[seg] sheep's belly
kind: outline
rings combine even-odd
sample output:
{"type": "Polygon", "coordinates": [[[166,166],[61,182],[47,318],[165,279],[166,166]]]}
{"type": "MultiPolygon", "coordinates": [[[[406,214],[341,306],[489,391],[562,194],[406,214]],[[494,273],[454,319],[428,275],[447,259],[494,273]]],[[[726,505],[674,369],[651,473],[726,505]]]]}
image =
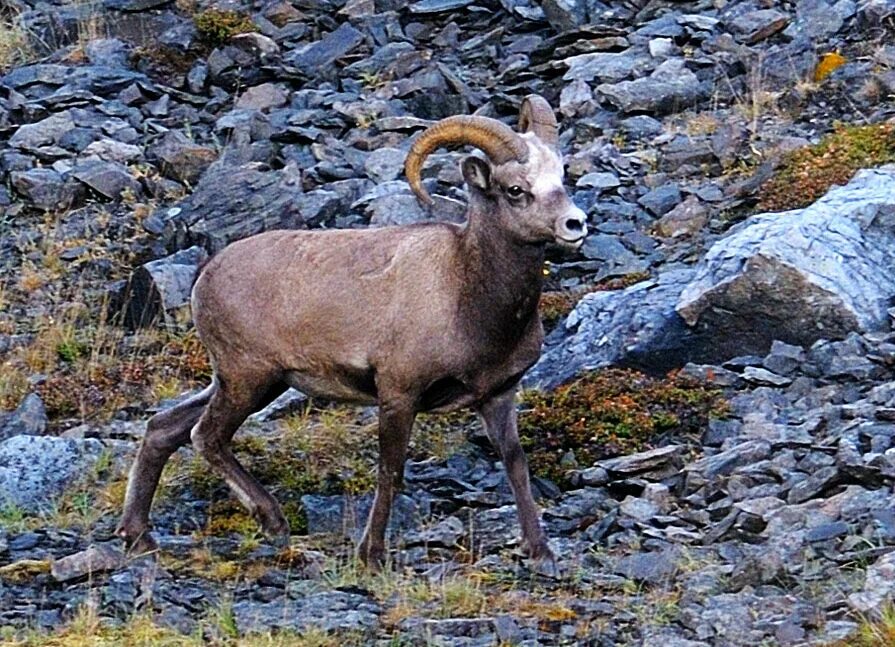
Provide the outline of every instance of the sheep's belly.
{"type": "Polygon", "coordinates": [[[290,386],[314,398],[355,403],[368,405],[377,403],[377,392],[372,371],[366,372],[353,372],[344,371],[334,376],[323,378],[294,371],[287,372],[285,379],[290,386]]]}

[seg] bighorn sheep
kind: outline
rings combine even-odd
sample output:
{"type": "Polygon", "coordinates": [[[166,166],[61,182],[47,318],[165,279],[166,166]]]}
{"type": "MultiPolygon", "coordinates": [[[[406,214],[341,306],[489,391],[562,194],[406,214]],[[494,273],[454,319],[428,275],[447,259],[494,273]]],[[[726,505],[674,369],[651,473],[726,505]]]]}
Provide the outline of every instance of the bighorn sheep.
{"type": "Polygon", "coordinates": [[[285,538],[290,530],[278,503],[239,463],[230,449],[231,438],[248,415],[272,401],[290,385],[315,397],[379,405],[380,460],[375,500],[357,553],[367,564],[380,565],[385,557],[385,532],[394,495],[401,486],[411,428],[417,412],[475,408],[506,469],[517,504],[524,549],[535,560],[553,559],[531,492],[527,464],[517,433],[514,397],[520,377],[539,357],[543,334],[538,312],[546,244],[553,241],[577,249],[586,234],[586,215],[571,202],[563,186],[563,165],[557,150],[557,124],[551,108],[543,98],[532,94],[523,101],[519,118],[520,134],[496,119],[457,115],[432,125],[412,144],[404,168],[411,187],[421,201],[432,203],[421,181],[422,162],[441,145],[469,144],[483,150],[489,161],[470,155],[460,164],[470,197],[466,224],[431,223],[376,229],[316,231],[270,231],[235,242],[211,259],[201,272],[193,289],[192,304],[196,329],[209,354],[214,372],[212,384],[199,394],[151,418],[130,473],[123,515],[117,532],[134,552],[155,547],[149,532],[149,509],[164,465],[172,453],[190,440],[272,538],[285,538]]]}

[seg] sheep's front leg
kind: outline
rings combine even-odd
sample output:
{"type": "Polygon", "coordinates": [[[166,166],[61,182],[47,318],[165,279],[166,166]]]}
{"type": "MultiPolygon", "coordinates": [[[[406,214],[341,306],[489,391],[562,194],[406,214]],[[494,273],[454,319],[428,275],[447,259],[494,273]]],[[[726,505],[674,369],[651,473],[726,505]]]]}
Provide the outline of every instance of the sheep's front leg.
{"type": "Polygon", "coordinates": [[[380,567],[385,561],[385,534],[395,493],[402,488],[404,469],[410,435],[415,415],[415,409],[407,402],[381,400],[379,412],[379,450],[380,454],[377,486],[373,504],[362,539],[358,547],[358,556],[366,564],[374,568],[380,567]]]}
{"type": "Polygon", "coordinates": [[[485,402],[478,410],[485,430],[490,440],[497,450],[504,465],[517,505],[517,511],[522,531],[523,549],[532,559],[550,561],[555,558],[548,545],[547,538],[540,524],[540,516],[531,491],[527,461],[518,436],[515,400],[515,387],[485,402]]]}

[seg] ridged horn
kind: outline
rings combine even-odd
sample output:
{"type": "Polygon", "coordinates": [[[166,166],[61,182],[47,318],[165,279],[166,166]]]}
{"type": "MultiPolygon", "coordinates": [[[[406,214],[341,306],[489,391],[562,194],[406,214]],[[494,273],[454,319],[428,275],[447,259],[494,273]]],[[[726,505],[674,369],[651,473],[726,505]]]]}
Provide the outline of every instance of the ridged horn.
{"type": "Polygon", "coordinates": [[[426,129],[413,143],[405,160],[404,171],[411,188],[419,200],[429,205],[433,204],[433,200],[422,184],[421,170],[426,157],[441,146],[467,144],[482,150],[493,163],[502,164],[514,159],[523,163],[528,159],[528,146],[510,127],[495,119],[479,116],[454,116],[443,119],[426,129]]]}
{"type": "Polygon", "coordinates": [[[532,94],[525,97],[520,108],[519,119],[519,132],[533,132],[539,139],[552,148],[556,148],[558,143],[558,127],[554,112],[547,101],[539,95],[532,94]]]}

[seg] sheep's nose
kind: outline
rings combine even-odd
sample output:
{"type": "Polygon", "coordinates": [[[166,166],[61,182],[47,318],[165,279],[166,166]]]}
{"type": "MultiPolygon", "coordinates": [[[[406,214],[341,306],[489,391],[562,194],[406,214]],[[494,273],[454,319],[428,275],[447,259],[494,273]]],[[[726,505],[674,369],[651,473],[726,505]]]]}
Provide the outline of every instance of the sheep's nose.
{"type": "Polygon", "coordinates": [[[587,234],[586,217],[582,210],[574,206],[557,219],[555,227],[556,228],[555,235],[558,243],[568,245],[579,246],[587,234]]]}
{"type": "Polygon", "coordinates": [[[578,217],[573,217],[566,220],[564,224],[566,230],[570,232],[580,232],[584,228],[584,224],[583,220],[578,217]]]}

